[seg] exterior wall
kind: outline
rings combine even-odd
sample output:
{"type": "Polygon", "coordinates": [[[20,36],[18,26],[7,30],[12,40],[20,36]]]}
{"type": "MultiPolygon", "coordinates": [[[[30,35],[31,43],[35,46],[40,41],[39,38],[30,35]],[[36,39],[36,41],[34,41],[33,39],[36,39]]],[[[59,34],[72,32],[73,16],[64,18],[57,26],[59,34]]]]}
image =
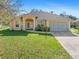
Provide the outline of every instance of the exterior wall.
{"type": "Polygon", "coordinates": [[[36,26],[35,20],[36,22],[35,17],[30,16],[26,17],[24,16],[22,20],[21,17],[16,17],[18,18],[13,19],[13,21],[10,21],[10,30],[26,30],[27,29],[26,24],[27,21],[25,20],[29,19],[33,19],[34,24],[33,22],[32,26],[33,24],[33,30],[35,30],[35,24],[36,26]],[[16,25],[19,25],[19,27],[16,27],[16,25]]]}
{"type": "Polygon", "coordinates": [[[20,18],[15,18],[17,19],[14,19],[10,21],[10,30],[21,30],[21,23],[20,18]],[[16,25],[19,25],[19,27],[16,27],[16,25]]]}
{"type": "Polygon", "coordinates": [[[22,29],[21,26],[22,25],[20,20],[18,21],[16,21],[15,24],[15,30],[21,30],[22,29]],[[19,25],[19,27],[16,27],[16,25],[19,25]]]}

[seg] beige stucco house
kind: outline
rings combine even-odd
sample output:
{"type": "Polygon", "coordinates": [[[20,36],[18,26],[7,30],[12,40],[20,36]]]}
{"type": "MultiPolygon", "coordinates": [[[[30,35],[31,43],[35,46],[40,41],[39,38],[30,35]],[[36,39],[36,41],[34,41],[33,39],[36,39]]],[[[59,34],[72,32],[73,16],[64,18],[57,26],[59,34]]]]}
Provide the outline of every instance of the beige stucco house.
{"type": "Polygon", "coordinates": [[[69,31],[70,27],[70,19],[65,17],[60,16],[55,14],[47,13],[49,12],[37,11],[33,11],[25,15],[19,16],[15,18],[10,21],[10,30],[35,30],[35,27],[38,25],[43,25],[49,27],[51,32],[54,31],[69,31]]]}

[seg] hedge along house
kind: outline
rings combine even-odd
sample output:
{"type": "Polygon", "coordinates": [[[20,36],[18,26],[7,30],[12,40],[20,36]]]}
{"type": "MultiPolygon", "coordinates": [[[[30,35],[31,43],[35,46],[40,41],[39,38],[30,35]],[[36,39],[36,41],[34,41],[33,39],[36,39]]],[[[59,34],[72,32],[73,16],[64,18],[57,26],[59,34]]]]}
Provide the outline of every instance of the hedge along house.
{"type": "Polygon", "coordinates": [[[71,22],[69,18],[63,17],[55,14],[47,13],[49,12],[37,11],[32,11],[29,13],[15,18],[10,21],[10,30],[36,30],[34,29],[38,26],[36,25],[42,25],[48,27],[49,27],[51,32],[54,31],[69,31],[70,27],[70,22],[71,22]]]}

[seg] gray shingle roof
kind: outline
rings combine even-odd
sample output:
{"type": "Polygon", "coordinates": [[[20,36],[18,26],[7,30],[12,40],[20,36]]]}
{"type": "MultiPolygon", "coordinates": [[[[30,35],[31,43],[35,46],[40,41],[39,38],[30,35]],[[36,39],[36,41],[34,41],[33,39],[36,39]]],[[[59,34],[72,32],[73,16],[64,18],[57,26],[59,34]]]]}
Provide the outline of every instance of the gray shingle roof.
{"type": "Polygon", "coordinates": [[[31,16],[36,16],[41,19],[45,19],[54,20],[54,19],[59,20],[59,19],[64,20],[69,20],[69,18],[61,16],[55,14],[47,13],[49,12],[37,11],[31,11],[31,12],[23,16],[28,16],[26,15],[30,16],[33,15],[31,16]]]}

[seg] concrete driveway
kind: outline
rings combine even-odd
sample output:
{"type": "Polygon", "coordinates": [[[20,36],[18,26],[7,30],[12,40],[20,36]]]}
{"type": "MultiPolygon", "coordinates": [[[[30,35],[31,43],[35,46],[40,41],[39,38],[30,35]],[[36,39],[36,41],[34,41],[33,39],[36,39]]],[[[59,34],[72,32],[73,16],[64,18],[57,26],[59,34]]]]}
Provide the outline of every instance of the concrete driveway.
{"type": "Polygon", "coordinates": [[[79,59],[79,37],[75,36],[70,32],[52,32],[52,35],[56,36],[55,37],[59,42],[65,49],[72,57],[74,59],[79,59]]]}

